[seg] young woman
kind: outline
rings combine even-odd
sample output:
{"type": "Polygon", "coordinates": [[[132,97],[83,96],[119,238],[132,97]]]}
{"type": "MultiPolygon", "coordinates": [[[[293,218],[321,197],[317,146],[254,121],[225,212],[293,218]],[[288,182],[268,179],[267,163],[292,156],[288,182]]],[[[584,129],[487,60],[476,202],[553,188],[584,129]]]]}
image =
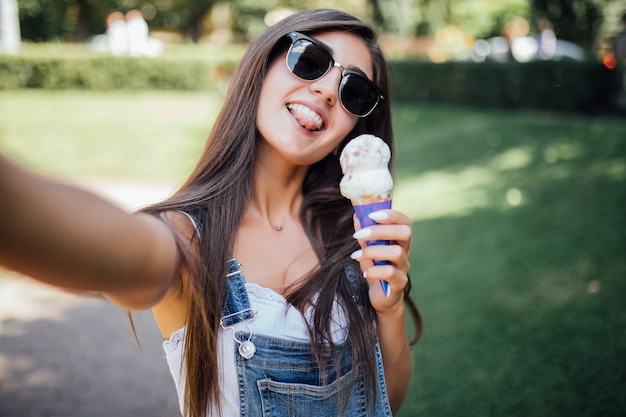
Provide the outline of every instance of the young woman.
{"type": "Polygon", "coordinates": [[[401,406],[408,388],[412,366],[405,320],[405,309],[415,317],[417,339],[419,335],[419,315],[410,299],[409,264],[411,230],[407,216],[390,209],[373,214],[379,224],[362,229],[354,218],[351,202],[340,195],[338,185],[342,175],[337,156],[348,141],[363,132],[376,135],[393,145],[385,62],[371,27],[350,15],[334,10],[317,10],[298,13],[276,24],[251,44],[231,82],[225,102],[198,163],[188,180],[171,198],[131,216],[87,192],[37,176],[0,159],[0,263],[46,282],[69,288],[101,291],[125,309],[151,309],[165,339],[164,348],[185,416],[389,416],[401,406]],[[389,239],[389,246],[365,246],[365,239],[389,239]],[[392,289],[389,298],[384,295],[378,282],[385,279],[392,289]],[[389,260],[389,264],[374,266],[373,260],[389,260]]]}

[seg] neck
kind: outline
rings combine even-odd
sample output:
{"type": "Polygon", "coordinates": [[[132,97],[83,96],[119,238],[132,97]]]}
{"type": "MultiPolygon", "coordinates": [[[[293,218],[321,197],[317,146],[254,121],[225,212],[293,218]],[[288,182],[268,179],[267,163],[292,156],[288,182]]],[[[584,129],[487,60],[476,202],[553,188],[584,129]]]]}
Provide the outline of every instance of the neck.
{"type": "Polygon", "coordinates": [[[260,158],[256,165],[253,191],[249,202],[248,211],[249,215],[272,227],[275,231],[280,231],[292,224],[299,223],[299,212],[303,198],[301,190],[303,181],[307,171],[306,167],[289,166],[279,161],[266,161],[260,158]]]}

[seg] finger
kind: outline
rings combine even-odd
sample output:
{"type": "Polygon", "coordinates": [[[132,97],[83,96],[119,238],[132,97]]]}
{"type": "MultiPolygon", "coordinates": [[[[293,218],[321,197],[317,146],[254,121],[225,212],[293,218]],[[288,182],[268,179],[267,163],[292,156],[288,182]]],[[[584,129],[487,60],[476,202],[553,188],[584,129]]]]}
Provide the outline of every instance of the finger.
{"type": "Polygon", "coordinates": [[[362,245],[360,249],[356,251],[351,254],[351,258],[359,262],[360,267],[363,274],[365,275],[365,273],[368,269],[374,265],[373,260],[367,257],[363,257],[363,252],[366,248],[367,247],[362,245]]]}
{"type": "Polygon", "coordinates": [[[365,271],[374,265],[374,261],[378,261],[378,264],[390,263],[390,264],[404,273],[408,273],[410,266],[409,257],[404,249],[398,245],[373,245],[357,250],[350,256],[359,262],[363,271],[365,271]]]}
{"type": "Polygon", "coordinates": [[[407,275],[390,265],[384,265],[380,266],[373,266],[367,269],[365,276],[369,286],[369,294],[372,305],[378,312],[393,305],[403,296],[404,289],[408,283],[408,279],[407,275]],[[389,297],[385,296],[381,286],[381,281],[385,281],[389,287],[389,297]]]}
{"type": "Polygon", "coordinates": [[[383,225],[381,224],[367,227],[359,230],[354,233],[353,237],[361,242],[362,241],[388,241],[388,242],[400,245],[404,250],[409,251],[410,249],[410,243],[412,236],[412,230],[409,225],[401,224],[383,225]]]}
{"type": "Polygon", "coordinates": [[[371,228],[376,227],[376,233],[373,237],[374,239],[395,240],[399,242],[404,241],[409,242],[412,235],[409,218],[403,213],[393,210],[380,210],[367,215],[377,224],[362,229],[358,216],[354,215],[353,218],[355,232],[364,231],[354,238],[363,239],[369,237],[368,233],[372,233],[371,228]],[[379,225],[394,226],[394,225],[399,227],[392,227],[380,228],[379,225]]]}
{"type": "Polygon", "coordinates": [[[376,245],[374,246],[369,246],[358,251],[353,254],[354,258],[360,262],[364,268],[369,268],[376,260],[378,264],[390,263],[404,273],[408,273],[410,266],[409,257],[404,249],[398,245],[376,245]]]}
{"type": "Polygon", "coordinates": [[[405,214],[395,210],[391,209],[387,209],[385,210],[381,210],[370,213],[369,216],[370,218],[380,224],[401,224],[410,225],[410,219],[405,214]]]}

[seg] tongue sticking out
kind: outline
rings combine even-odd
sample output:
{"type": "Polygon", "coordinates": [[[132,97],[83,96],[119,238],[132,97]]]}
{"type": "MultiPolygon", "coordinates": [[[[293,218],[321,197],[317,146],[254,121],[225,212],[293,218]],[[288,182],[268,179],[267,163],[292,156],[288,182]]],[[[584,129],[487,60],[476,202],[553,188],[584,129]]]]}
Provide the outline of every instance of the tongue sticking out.
{"type": "Polygon", "coordinates": [[[295,119],[305,128],[309,130],[316,130],[318,129],[318,125],[317,121],[301,112],[294,110],[291,111],[291,112],[295,119]]]}

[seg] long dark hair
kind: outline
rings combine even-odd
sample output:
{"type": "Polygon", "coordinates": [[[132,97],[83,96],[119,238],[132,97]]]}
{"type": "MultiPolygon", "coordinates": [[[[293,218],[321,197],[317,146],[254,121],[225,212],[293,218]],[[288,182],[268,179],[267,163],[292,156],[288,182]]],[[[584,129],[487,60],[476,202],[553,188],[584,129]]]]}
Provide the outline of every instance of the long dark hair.
{"type": "MultiPolygon", "coordinates": [[[[360,119],[353,130],[340,144],[340,151],[349,139],[366,132],[379,136],[393,147],[386,64],[372,28],[362,21],[344,12],[322,9],[293,14],[268,29],[250,45],[232,79],[223,105],[197,165],[187,180],[172,197],[144,210],[154,214],[177,210],[184,211],[201,219],[201,238],[190,242],[177,235],[185,269],[180,290],[189,303],[184,350],[186,367],[185,412],[189,417],[202,417],[213,405],[219,410],[220,401],[218,379],[217,339],[221,310],[226,288],[227,261],[231,256],[235,235],[251,194],[256,155],[257,130],[255,121],[260,92],[269,62],[286,49],[285,36],[290,30],[311,34],[332,31],[350,32],[360,36],[369,48],[374,70],[374,81],[388,99],[367,117],[360,119]]],[[[346,267],[359,271],[359,266],[348,256],[359,246],[351,236],[353,231],[351,202],[340,195],[338,185],[342,175],[337,155],[331,154],[309,168],[302,189],[304,200],[299,216],[320,262],[320,267],[311,275],[297,282],[285,294],[288,301],[301,311],[316,299],[310,331],[314,355],[321,363],[325,347],[333,346],[330,329],[331,311],[335,299],[343,309],[349,321],[348,337],[353,347],[353,360],[367,360],[372,370],[374,362],[375,314],[369,303],[365,282],[356,289],[346,274],[346,267]],[[362,299],[365,306],[359,306],[354,299],[362,299]]],[[[409,285],[405,294],[411,312],[417,312],[408,296],[409,285]]],[[[416,322],[416,339],[419,335],[419,316],[415,314],[416,322]]]]}

